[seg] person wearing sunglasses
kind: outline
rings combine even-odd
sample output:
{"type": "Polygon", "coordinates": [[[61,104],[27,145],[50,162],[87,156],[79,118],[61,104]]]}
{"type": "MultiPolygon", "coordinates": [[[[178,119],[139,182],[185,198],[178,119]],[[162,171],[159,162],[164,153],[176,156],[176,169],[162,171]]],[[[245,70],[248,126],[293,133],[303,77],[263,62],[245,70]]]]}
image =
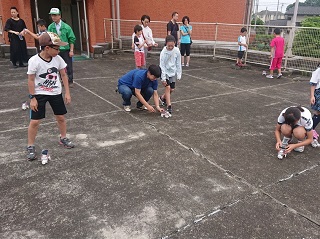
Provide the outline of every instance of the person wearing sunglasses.
{"type": "Polygon", "coordinates": [[[66,148],[73,148],[75,145],[66,137],[67,129],[65,115],[67,112],[65,104],[71,103],[71,99],[66,70],[67,63],[58,55],[60,46],[65,46],[69,43],[62,42],[57,34],[50,32],[44,32],[39,38],[39,44],[41,48],[41,52],[35,56],[31,57],[28,63],[28,84],[30,103],[30,121],[28,131],[27,160],[31,161],[37,158],[37,155],[35,149],[35,140],[40,123],[43,118],[45,118],[46,108],[46,103],[49,102],[56,118],[56,119],[60,133],[60,138],[59,143],[66,148]],[[60,77],[61,77],[65,89],[64,100],[62,94],[62,87],[60,77]]]}

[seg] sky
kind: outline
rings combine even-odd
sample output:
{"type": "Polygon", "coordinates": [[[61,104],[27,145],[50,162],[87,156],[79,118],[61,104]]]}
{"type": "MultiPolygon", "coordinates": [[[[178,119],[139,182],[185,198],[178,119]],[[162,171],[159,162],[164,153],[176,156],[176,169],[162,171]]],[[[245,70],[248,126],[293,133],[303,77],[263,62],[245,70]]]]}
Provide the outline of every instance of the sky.
{"type": "MultiPolygon", "coordinates": [[[[256,7],[257,2],[259,3],[258,6],[258,12],[262,11],[263,10],[267,10],[265,9],[272,11],[276,11],[277,9],[278,1],[279,3],[279,5],[278,10],[281,11],[281,6],[282,8],[282,12],[284,13],[286,9],[286,7],[290,4],[295,3],[295,0],[259,0],[254,0],[256,7]]],[[[304,2],[304,0],[299,0],[300,2],[304,2]]]]}

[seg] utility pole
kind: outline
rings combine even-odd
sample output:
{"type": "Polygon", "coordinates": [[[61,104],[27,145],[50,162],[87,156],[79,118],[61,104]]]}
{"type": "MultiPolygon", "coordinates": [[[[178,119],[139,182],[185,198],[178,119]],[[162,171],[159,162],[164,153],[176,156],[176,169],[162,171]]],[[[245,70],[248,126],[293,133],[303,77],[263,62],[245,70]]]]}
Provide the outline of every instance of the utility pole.
{"type": "Polygon", "coordinates": [[[288,57],[292,57],[292,49],[293,41],[295,34],[296,22],[298,10],[299,4],[299,0],[296,0],[295,4],[293,17],[291,21],[292,21],[291,24],[292,28],[290,32],[288,43],[287,52],[286,51],[285,67],[285,69],[287,65],[287,61],[288,57]]]}
{"type": "Polygon", "coordinates": [[[275,20],[279,19],[278,18],[278,14],[279,4],[279,0],[278,0],[276,13],[275,20]]]}
{"type": "Polygon", "coordinates": [[[254,26],[255,24],[254,28],[256,31],[257,18],[258,10],[259,0],[256,0],[256,6],[255,15],[255,19],[254,26]]]}
{"type": "Polygon", "coordinates": [[[283,2],[281,5],[281,13],[284,13],[282,11],[284,4],[283,2]]]}
{"type": "Polygon", "coordinates": [[[268,11],[268,7],[266,7],[265,16],[265,24],[267,21],[267,17],[268,11]]]}
{"type": "Polygon", "coordinates": [[[248,27],[251,23],[252,14],[253,10],[252,8],[253,4],[253,0],[248,0],[247,3],[247,8],[248,6],[247,11],[247,19],[246,23],[247,21],[247,25],[248,27]]]}

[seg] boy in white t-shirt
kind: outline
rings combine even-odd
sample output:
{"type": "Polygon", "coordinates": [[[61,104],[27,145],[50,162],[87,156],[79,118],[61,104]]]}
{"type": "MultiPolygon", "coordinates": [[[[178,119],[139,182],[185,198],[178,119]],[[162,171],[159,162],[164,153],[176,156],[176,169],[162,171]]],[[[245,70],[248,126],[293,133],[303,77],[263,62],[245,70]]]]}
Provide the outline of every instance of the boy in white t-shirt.
{"type": "Polygon", "coordinates": [[[46,103],[49,102],[56,117],[60,133],[60,144],[67,148],[73,148],[74,144],[66,137],[66,121],[64,116],[67,112],[62,94],[62,86],[60,80],[61,75],[65,90],[65,101],[68,105],[71,101],[68,80],[65,69],[67,65],[63,59],[58,55],[60,46],[64,46],[69,43],[62,42],[57,34],[50,32],[44,32],[39,38],[39,44],[41,47],[41,52],[38,54],[30,58],[28,64],[28,84],[30,103],[30,123],[28,129],[28,136],[27,159],[32,160],[36,159],[37,157],[34,144],[41,119],[45,118],[46,103]]]}
{"type": "Polygon", "coordinates": [[[238,55],[236,63],[236,66],[240,66],[239,67],[243,66],[242,61],[242,59],[247,48],[248,47],[246,39],[247,29],[243,27],[242,29],[241,27],[240,36],[238,38],[238,55]]]}
{"type": "Polygon", "coordinates": [[[134,54],[135,60],[136,68],[143,68],[143,67],[145,64],[144,45],[147,43],[147,40],[145,40],[142,34],[142,28],[139,24],[134,27],[134,31],[135,35],[133,39],[134,50],[134,54]]]}

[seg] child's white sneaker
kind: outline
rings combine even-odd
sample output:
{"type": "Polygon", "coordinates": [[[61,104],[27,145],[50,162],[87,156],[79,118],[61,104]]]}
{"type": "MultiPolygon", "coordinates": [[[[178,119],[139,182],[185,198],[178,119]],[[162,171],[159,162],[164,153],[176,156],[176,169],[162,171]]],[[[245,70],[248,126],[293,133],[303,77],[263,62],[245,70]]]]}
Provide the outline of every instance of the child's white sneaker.
{"type": "Polygon", "coordinates": [[[295,148],[294,151],[302,153],[304,150],[304,146],[302,146],[295,148]]]}
{"type": "Polygon", "coordinates": [[[271,74],[267,75],[266,74],[266,78],[273,79],[274,78],[273,75],[269,75],[271,74]]]}
{"type": "Polygon", "coordinates": [[[315,148],[320,147],[320,144],[317,139],[313,139],[312,143],[311,144],[312,147],[315,148]]]}

